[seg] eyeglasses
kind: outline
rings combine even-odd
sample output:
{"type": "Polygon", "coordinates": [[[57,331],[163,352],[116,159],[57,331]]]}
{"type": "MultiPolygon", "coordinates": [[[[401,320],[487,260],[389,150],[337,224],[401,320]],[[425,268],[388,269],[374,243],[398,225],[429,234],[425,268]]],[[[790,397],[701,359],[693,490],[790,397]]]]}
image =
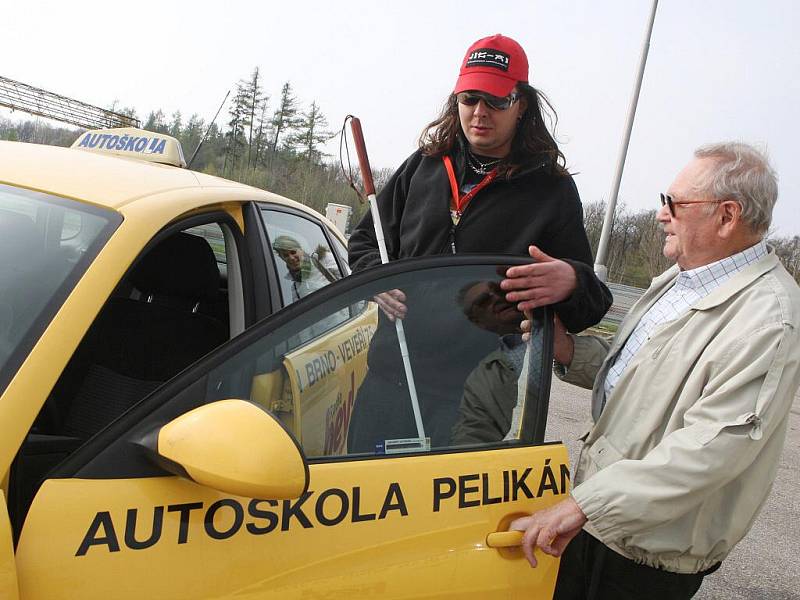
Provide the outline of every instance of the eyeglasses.
{"type": "Polygon", "coordinates": [[[717,204],[721,202],[720,200],[680,201],[675,201],[670,194],[661,193],[660,197],[662,208],[665,204],[668,208],[672,217],[676,217],[674,206],[702,204],[712,203],[717,204]]]}
{"type": "Polygon", "coordinates": [[[467,106],[476,106],[481,99],[490,109],[503,111],[508,109],[518,100],[520,96],[516,91],[504,97],[500,97],[480,92],[468,92],[458,92],[457,97],[458,102],[467,106]]]}

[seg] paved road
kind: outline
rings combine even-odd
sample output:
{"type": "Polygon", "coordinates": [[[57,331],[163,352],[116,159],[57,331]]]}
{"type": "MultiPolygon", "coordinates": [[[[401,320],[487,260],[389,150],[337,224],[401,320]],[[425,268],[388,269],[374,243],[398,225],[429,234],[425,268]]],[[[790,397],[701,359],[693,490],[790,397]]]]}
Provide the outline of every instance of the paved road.
{"type": "MultiPolygon", "coordinates": [[[[734,550],[718,571],[706,578],[700,592],[694,597],[698,600],[800,600],[800,395],[795,400],[790,419],[786,443],[775,484],[768,500],[749,534],[734,550]]],[[[548,440],[561,439],[568,445],[572,463],[576,460],[578,447],[576,439],[590,423],[589,406],[589,391],[565,384],[554,378],[547,435],[548,440]]]]}
{"type": "Polygon", "coordinates": [[[609,282],[608,286],[613,296],[613,304],[602,320],[618,324],[620,323],[633,305],[645,291],[645,289],[628,286],[621,284],[609,282]]]}

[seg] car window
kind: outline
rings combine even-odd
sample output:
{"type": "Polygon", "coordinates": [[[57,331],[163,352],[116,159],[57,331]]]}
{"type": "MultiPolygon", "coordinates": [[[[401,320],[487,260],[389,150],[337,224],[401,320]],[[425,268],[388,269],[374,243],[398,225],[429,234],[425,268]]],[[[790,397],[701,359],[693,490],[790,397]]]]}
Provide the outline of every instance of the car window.
{"type": "Polygon", "coordinates": [[[533,440],[532,422],[544,417],[550,370],[549,325],[544,312],[536,313],[533,335],[524,341],[518,328],[523,315],[505,301],[499,285],[505,266],[494,264],[423,269],[387,277],[332,297],[299,315],[216,368],[209,376],[212,389],[207,400],[236,396],[251,399],[271,409],[297,437],[309,458],[420,451],[533,440]],[[373,299],[400,290],[407,309],[400,335],[395,324],[384,314],[373,299]],[[324,325],[346,307],[360,304],[366,307],[360,314],[332,328],[324,325]],[[297,348],[290,341],[299,334],[317,328],[322,331],[297,348]],[[402,355],[408,356],[415,395],[402,355]]]}
{"type": "Polygon", "coordinates": [[[185,229],[184,233],[201,238],[206,241],[213,252],[219,274],[219,290],[216,298],[212,306],[203,306],[228,325],[230,337],[239,333],[244,329],[244,309],[241,298],[242,294],[241,270],[236,259],[235,237],[232,232],[229,224],[212,222],[185,229]]]}
{"type": "Polygon", "coordinates": [[[266,227],[271,254],[278,274],[278,282],[285,307],[343,277],[334,255],[334,252],[323,232],[321,226],[301,216],[279,211],[264,209],[262,213],[266,227]]]}
{"type": "Polygon", "coordinates": [[[121,220],[114,212],[56,197],[4,185],[0,185],[0,392],[41,333],[49,323],[50,319],[86,268],[121,220]]]}
{"type": "MultiPolygon", "coordinates": [[[[220,265],[235,266],[238,261],[229,259],[236,256],[231,223],[225,219],[165,232],[142,252],[111,294],[76,349],[45,402],[26,439],[12,470],[9,503],[16,531],[42,475],[86,440],[95,435],[166,381],[228,340],[234,330],[230,322],[240,320],[243,301],[240,269],[223,270],[220,265]]],[[[68,221],[65,217],[61,245],[76,244],[89,227],[85,222],[68,221]]]]}
{"type": "Polygon", "coordinates": [[[264,320],[141,402],[76,453],[61,468],[62,475],[92,478],[153,476],[161,472],[146,456],[130,452],[130,446],[158,427],[197,406],[229,398],[249,399],[272,412],[293,433],[311,462],[387,457],[398,453],[462,451],[543,442],[552,364],[552,315],[548,309],[537,310],[531,340],[523,340],[518,328],[522,315],[503,301],[496,288],[508,265],[523,264],[523,259],[496,259],[474,256],[423,257],[354,274],[264,320]],[[403,326],[424,432],[417,430],[395,324],[385,317],[373,299],[380,293],[398,289],[405,293],[408,310],[403,326]],[[295,348],[289,342],[301,332],[357,303],[366,303],[367,310],[295,348]]]}

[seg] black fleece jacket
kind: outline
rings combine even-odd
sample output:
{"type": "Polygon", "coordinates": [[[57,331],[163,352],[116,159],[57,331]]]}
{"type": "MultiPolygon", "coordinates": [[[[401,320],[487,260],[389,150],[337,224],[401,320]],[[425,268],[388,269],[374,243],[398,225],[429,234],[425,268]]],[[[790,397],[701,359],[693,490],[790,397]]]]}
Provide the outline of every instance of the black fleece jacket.
{"type": "MultiPolygon", "coordinates": [[[[480,253],[528,256],[528,245],[535,244],[548,255],[570,262],[577,274],[577,288],[569,298],[553,306],[569,332],[578,332],[600,321],[611,304],[612,298],[608,289],[593,273],[591,252],[583,223],[582,207],[574,181],[569,175],[552,175],[544,163],[521,169],[509,177],[498,177],[475,196],[465,209],[457,226],[453,227],[450,215],[450,185],[442,159],[426,157],[418,150],[401,165],[382,190],[377,199],[390,260],[447,253],[451,252],[451,235],[458,253],[480,253]]],[[[349,239],[349,261],[355,272],[381,263],[371,215],[368,210],[349,239]]],[[[466,168],[466,154],[460,149],[451,157],[461,188],[466,168]]]]}

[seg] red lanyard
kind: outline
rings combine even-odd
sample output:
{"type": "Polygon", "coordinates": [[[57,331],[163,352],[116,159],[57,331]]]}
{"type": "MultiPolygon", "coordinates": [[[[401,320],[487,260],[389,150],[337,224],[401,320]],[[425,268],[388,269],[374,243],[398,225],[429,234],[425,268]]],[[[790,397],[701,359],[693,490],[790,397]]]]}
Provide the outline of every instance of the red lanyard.
{"type": "Polygon", "coordinates": [[[460,195],[457,181],[451,160],[448,155],[444,155],[443,160],[449,179],[452,194],[450,205],[454,226],[458,221],[469,203],[476,194],[494,180],[497,175],[497,169],[493,169],[474,187],[469,192],[464,195],[460,195]]]}

